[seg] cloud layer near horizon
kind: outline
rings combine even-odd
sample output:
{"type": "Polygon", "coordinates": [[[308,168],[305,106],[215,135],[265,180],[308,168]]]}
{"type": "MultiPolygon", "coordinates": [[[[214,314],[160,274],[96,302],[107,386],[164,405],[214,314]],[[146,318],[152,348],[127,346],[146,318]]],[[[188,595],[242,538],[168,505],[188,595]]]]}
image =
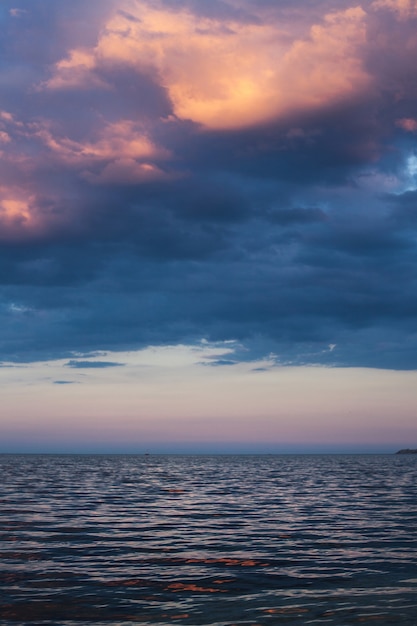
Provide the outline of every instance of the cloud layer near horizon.
{"type": "Polygon", "coordinates": [[[88,3],[45,0],[6,2],[0,8],[2,66],[0,98],[0,360],[25,361],[66,357],[95,350],[122,350],[180,342],[239,340],[245,347],[239,358],[259,358],[273,352],[279,362],[412,369],[417,367],[416,229],[417,225],[417,6],[413,0],[380,0],[358,3],[321,1],[284,3],[266,0],[192,1],[92,0],[88,3]]]}

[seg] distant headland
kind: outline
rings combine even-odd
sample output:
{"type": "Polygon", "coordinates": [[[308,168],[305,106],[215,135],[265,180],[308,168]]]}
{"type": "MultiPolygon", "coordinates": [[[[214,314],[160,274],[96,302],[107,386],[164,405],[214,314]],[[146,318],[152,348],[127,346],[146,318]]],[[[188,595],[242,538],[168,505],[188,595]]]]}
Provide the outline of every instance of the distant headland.
{"type": "Polygon", "coordinates": [[[396,454],[417,454],[417,449],[402,449],[398,451],[397,450],[396,454]]]}

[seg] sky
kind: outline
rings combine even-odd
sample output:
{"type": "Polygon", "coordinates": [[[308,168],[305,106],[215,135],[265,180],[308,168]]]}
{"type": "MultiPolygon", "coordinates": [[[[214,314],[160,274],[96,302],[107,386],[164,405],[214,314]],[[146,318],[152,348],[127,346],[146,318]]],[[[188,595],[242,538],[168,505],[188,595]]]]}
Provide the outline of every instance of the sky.
{"type": "Polygon", "coordinates": [[[417,445],[417,0],[155,0],[2,0],[0,14],[0,452],[389,452],[417,445]]]}

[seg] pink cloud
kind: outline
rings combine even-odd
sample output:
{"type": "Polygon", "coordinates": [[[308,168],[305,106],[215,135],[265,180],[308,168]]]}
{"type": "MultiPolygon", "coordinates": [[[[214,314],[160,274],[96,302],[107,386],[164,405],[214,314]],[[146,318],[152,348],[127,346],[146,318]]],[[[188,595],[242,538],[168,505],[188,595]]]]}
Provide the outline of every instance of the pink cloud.
{"type": "Polygon", "coordinates": [[[21,122],[16,116],[0,110],[0,155],[2,159],[2,169],[0,173],[0,224],[3,238],[11,239],[31,237],[60,228],[74,218],[74,210],[69,205],[61,188],[54,189],[49,176],[44,173],[54,171],[58,165],[62,172],[75,172],[83,179],[95,184],[132,184],[172,178],[174,174],[164,171],[157,163],[170,159],[170,152],[154,143],[142,125],[127,119],[120,119],[111,123],[101,121],[101,126],[84,138],[75,140],[59,131],[50,120],[21,122]]]}
{"type": "Polygon", "coordinates": [[[36,133],[39,138],[64,162],[80,167],[100,161],[106,161],[124,158],[136,159],[167,158],[168,152],[156,146],[139,126],[130,120],[118,120],[117,122],[105,124],[96,134],[92,140],[76,141],[64,136],[59,136],[48,123],[40,124],[36,133]]]}
{"type": "Polygon", "coordinates": [[[11,113],[4,111],[0,111],[0,120],[4,120],[10,122],[13,120],[13,116],[11,113]]]}
{"type": "Polygon", "coordinates": [[[111,161],[97,175],[87,170],[82,174],[85,179],[94,184],[107,184],[111,183],[128,184],[148,182],[156,180],[166,180],[172,177],[155,165],[146,162],[140,163],[131,158],[122,158],[111,161]]]}
{"type": "Polygon", "coordinates": [[[35,134],[54,155],[54,159],[58,159],[65,165],[82,172],[82,177],[92,182],[112,182],[125,183],[140,182],[156,178],[162,178],[165,173],[151,161],[168,159],[170,155],[168,151],[154,144],[142,127],[130,120],[123,119],[113,123],[104,124],[94,137],[80,141],[76,141],[65,136],[59,135],[49,123],[38,124],[35,134]]]}
{"type": "Polygon", "coordinates": [[[397,126],[408,132],[417,133],[417,120],[413,118],[403,118],[396,120],[396,126],[397,126]]]}
{"type": "Polygon", "coordinates": [[[26,15],[27,11],[23,9],[17,8],[13,8],[9,10],[9,14],[13,17],[18,17],[16,18],[22,17],[25,13],[26,15]]]}
{"type": "Polygon", "coordinates": [[[12,140],[11,139],[7,132],[1,131],[0,129],[0,143],[8,143],[12,140]]]}
{"type": "Polygon", "coordinates": [[[387,9],[395,13],[400,20],[404,20],[417,16],[417,0],[375,0],[371,5],[377,9],[387,9]]]}
{"type": "Polygon", "coordinates": [[[55,66],[52,77],[47,81],[39,86],[38,89],[46,88],[53,90],[78,89],[90,89],[99,87],[107,89],[110,87],[92,71],[95,66],[95,60],[92,54],[87,50],[81,48],[69,51],[68,57],[58,62],[55,66]]]}
{"type": "Polygon", "coordinates": [[[0,216],[1,238],[7,240],[30,236],[35,234],[42,230],[42,221],[38,205],[38,200],[35,193],[28,188],[16,185],[0,185],[0,216]]]}
{"type": "Polygon", "coordinates": [[[366,14],[359,6],[326,15],[320,24],[313,25],[307,37],[291,39],[277,24],[265,22],[245,23],[232,20],[201,17],[187,10],[152,5],[139,0],[130,8],[135,10],[134,20],[124,12],[117,12],[109,19],[98,37],[96,47],[89,49],[73,49],[66,58],[55,65],[52,78],[45,86],[52,88],[86,84],[90,75],[93,84],[97,69],[112,66],[128,66],[142,73],[150,73],[156,82],[165,88],[171,100],[174,112],[179,118],[191,120],[209,128],[238,128],[264,122],[272,118],[286,116],[294,111],[321,107],[361,91],[369,84],[370,78],[362,65],[361,50],[366,38],[366,14]]]}

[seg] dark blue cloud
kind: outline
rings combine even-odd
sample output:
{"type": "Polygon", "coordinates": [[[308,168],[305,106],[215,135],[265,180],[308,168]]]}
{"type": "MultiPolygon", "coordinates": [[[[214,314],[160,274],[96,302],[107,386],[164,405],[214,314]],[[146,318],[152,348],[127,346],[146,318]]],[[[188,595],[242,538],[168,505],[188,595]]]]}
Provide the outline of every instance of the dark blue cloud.
{"type": "Polygon", "coordinates": [[[91,361],[71,360],[65,364],[68,367],[79,369],[85,369],[92,368],[92,369],[99,368],[97,369],[105,368],[122,366],[125,364],[121,363],[108,361],[91,361]]]}
{"type": "Polygon", "coordinates": [[[224,359],[211,359],[213,360],[208,360],[201,363],[201,364],[211,366],[217,367],[220,366],[229,366],[234,365],[238,362],[236,360],[224,359]]]}
{"type": "MultiPolygon", "coordinates": [[[[34,188],[47,226],[21,238],[0,232],[0,359],[22,361],[60,357],[70,359],[66,365],[77,368],[121,366],[119,362],[74,360],[74,353],[134,349],[152,344],[237,339],[246,346],[235,359],[260,358],[272,352],[280,363],[415,369],[417,365],[417,263],[417,198],[415,174],[407,169],[407,160],[415,154],[415,133],[406,132],[396,121],[415,116],[417,73],[414,56],[407,47],[414,22],[389,24],[383,11],[368,18],[370,32],[380,27],[386,37],[371,39],[364,47],[364,62],[374,78],[372,87],[348,99],[306,112],[295,110],[291,115],[242,130],[206,130],[191,121],[176,118],[166,90],[151,73],[129,67],[101,66],[96,73],[104,83],[71,90],[46,90],[38,87],[52,76],[53,64],[66,57],[71,46],[91,46],[113,3],[43,1],[2,4],[0,18],[7,26],[0,36],[3,64],[0,110],[13,112],[15,122],[4,121],[16,154],[26,159],[4,161],[2,184],[34,188]],[[153,159],[165,175],[156,180],[96,183],[70,161],[50,152],[40,137],[47,119],[63,140],[92,142],[99,126],[122,119],[139,119],[154,143],[166,152],[153,159]],[[12,19],[7,9],[21,8],[27,12],[12,19]]],[[[283,10],[282,2],[241,3],[239,9],[224,2],[207,3],[196,0],[182,3],[198,12],[255,24],[260,4],[273,15],[283,10]]],[[[338,9],[333,2],[297,2],[284,6],[283,18],[290,20],[300,11],[300,31],[325,11],[338,9]]],[[[103,163],[96,161],[83,168],[97,174],[103,163]]],[[[219,358],[209,364],[226,365],[236,361],[219,358]]]]}

